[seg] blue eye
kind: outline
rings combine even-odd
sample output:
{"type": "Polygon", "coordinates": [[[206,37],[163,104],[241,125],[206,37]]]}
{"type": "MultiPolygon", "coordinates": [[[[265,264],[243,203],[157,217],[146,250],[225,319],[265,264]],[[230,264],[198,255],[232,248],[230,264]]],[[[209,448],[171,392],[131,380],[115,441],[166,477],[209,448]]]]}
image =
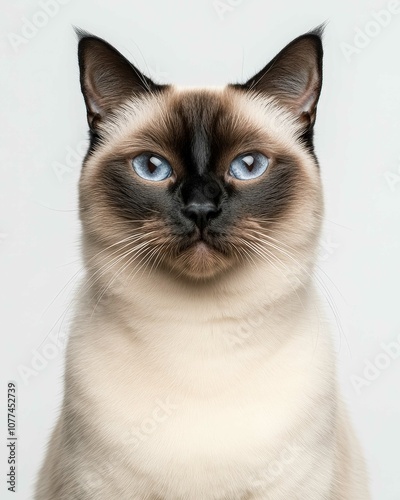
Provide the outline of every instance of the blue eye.
{"type": "Polygon", "coordinates": [[[132,159],[132,165],[135,171],[138,175],[144,179],[152,181],[160,181],[164,180],[172,175],[172,167],[166,159],[159,156],[154,155],[150,153],[144,153],[132,159]]]}
{"type": "Polygon", "coordinates": [[[265,156],[260,153],[247,153],[238,156],[231,162],[229,173],[237,179],[242,180],[248,180],[256,178],[262,175],[266,170],[269,164],[269,159],[265,156]]]}

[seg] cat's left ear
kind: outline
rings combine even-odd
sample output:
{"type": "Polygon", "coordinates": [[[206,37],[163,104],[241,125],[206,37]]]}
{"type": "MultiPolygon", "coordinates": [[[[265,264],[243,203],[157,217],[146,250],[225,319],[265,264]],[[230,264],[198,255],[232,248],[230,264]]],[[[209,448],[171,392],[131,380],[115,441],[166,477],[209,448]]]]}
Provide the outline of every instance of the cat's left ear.
{"type": "Polygon", "coordinates": [[[263,69],[243,85],[234,85],[257,93],[275,98],[295,115],[302,124],[305,130],[313,128],[316,117],[316,110],[322,86],[322,67],[323,55],[322,40],[323,26],[297,38],[290,43],[263,69]]]}
{"type": "Polygon", "coordinates": [[[164,87],[156,84],[152,80],[143,74],[127,60],[124,56],[108,43],[101,39],[76,29],[79,39],[78,52],[81,89],[84,97],[87,110],[87,116],[90,129],[95,132],[100,122],[130,97],[157,91],[164,87]]]}

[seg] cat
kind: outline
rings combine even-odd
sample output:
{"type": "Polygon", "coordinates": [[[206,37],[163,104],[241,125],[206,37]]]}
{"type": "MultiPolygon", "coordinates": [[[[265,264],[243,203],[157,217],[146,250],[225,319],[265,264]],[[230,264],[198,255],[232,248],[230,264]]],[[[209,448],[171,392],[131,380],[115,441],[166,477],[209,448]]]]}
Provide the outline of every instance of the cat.
{"type": "Polygon", "coordinates": [[[64,404],[37,482],[36,500],[248,500],[366,500],[370,499],[363,457],[337,388],[334,350],[323,306],[312,280],[323,213],[323,195],[312,135],[322,83],[322,27],[294,39],[268,65],[244,84],[230,84],[222,88],[184,88],[154,83],[106,41],[81,31],[78,49],[81,88],[86,105],[91,144],[84,160],[79,188],[82,252],[87,275],[76,297],[76,308],[66,355],[64,404]]]}

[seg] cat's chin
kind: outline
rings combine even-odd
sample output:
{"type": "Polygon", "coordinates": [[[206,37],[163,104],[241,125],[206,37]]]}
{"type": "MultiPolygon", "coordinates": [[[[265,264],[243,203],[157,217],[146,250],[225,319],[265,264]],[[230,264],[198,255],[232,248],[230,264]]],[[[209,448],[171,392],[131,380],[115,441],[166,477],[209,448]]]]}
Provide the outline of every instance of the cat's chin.
{"type": "Polygon", "coordinates": [[[226,255],[214,247],[203,241],[198,241],[191,245],[181,252],[176,258],[172,266],[174,270],[178,272],[180,276],[184,276],[190,279],[201,280],[207,280],[213,278],[230,267],[232,264],[232,257],[226,255]]]}

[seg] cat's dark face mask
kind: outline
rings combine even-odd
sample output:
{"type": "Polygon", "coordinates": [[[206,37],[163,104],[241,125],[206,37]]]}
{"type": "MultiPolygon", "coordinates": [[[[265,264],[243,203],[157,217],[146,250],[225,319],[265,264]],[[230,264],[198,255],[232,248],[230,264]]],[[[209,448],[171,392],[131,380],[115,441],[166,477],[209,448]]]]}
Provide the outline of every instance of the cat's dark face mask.
{"type": "Polygon", "coordinates": [[[79,47],[82,88],[86,103],[91,134],[91,146],[85,161],[80,188],[80,203],[86,243],[109,255],[110,247],[123,265],[133,273],[141,269],[159,269],[196,279],[208,279],[244,261],[250,262],[262,258],[279,260],[279,252],[288,252],[288,242],[294,243],[293,235],[303,223],[303,237],[296,239],[296,245],[306,245],[313,241],[319,223],[314,218],[321,210],[318,168],[313,151],[312,132],[321,84],[321,64],[322,52],[319,32],[298,38],[290,44],[260,73],[243,85],[231,85],[220,90],[180,90],[170,86],[159,86],[143,75],[106,42],[94,37],[82,36],[79,47]]]}

